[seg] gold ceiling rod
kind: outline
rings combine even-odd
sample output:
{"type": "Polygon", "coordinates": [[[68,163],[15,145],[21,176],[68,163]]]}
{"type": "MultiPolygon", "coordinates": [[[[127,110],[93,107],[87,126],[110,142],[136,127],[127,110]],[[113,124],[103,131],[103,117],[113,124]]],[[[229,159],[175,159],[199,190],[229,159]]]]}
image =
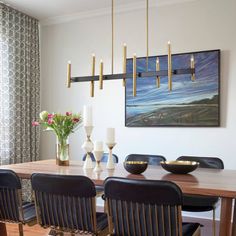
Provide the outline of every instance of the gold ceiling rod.
{"type": "Polygon", "coordinates": [[[146,0],[146,70],[148,73],[148,65],[149,49],[149,0],[146,0]]]}
{"type": "Polygon", "coordinates": [[[112,20],[111,22],[112,26],[112,55],[111,68],[111,72],[113,75],[114,71],[114,0],[112,0],[111,16],[112,20]]]}

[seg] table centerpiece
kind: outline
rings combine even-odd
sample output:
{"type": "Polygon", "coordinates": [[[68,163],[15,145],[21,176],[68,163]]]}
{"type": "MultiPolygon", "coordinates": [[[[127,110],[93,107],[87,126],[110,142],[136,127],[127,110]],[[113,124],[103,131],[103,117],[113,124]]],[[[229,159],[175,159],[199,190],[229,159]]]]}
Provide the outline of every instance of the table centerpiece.
{"type": "Polygon", "coordinates": [[[81,115],[80,113],[72,114],[72,112],[66,112],[65,114],[55,113],[50,113],[46,111],[42,111],[39,116],[40,120],[38,121],[34,121],[31,125],[36,126],[42,125],[45,129],[45,131],[52,131],[56,134],[57,140],[56,162],[58,165],[67,166],[69,165],[69,135],[77,130],[82,121],[81,115]]]}

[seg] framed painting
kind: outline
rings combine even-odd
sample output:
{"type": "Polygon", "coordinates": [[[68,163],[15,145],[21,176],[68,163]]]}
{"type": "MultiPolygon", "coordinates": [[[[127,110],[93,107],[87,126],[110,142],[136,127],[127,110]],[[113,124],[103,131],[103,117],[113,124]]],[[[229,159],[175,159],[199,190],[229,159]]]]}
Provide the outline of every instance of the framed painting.
{"type": "MultiPolygon", "coordinates": [[[[155,77],[141,78],[137,78],[137,94],[134,98],[132,93],[133,83],[132,79],[127,79],[126,83],[125,100],[125,127],[157,127],[161,126],[184,127],[216,127],[220,125],[220,50],[205,51],[177,54],[172,54],[172,66],[173,70],[178,69],[185,69],[190,68],[190,59],[193,54],[195,62],[195,80],[191,81],[191,75],[173,75],[172,80],[172,91],[168,91],[168,77],[163,75],[160,79],[160,87],[157,86],[155,77]]],[[[146,57],[141,58],[137,58],[137,72],[142,72],[146,71],[146,57]]],[[[159,56],[160,70],[167,70],[168,66],[167,61],[167,55],[159,56]]],[[[148,71],[155,71],[156,67],[156,56],[149,57],[148,66],[148,71]]],[[[127,59],[127,73],[132,73],[133,69],[133,59],[127,59]]]]}

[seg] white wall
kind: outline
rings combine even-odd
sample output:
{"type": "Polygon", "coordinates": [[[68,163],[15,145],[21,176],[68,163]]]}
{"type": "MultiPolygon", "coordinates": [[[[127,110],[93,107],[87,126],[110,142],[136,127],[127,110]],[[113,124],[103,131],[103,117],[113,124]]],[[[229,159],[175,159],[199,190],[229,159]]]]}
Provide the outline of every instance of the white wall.
{"type": "MultiPolygon", "coordinates": [[[[56,112],[75,111],[82,111],[83,104],[93,104],[94,118],[94,125],[93,140],[105,140],[106,127],[116,127],[117,145],[114,150],[122,161],[128,153],[141,153],[162,154],[169,160],[174,159],[181,155],[193,155],[218,156],[222,158],[227,169],[236,169],[236,153],[235,149],[236,131],[236,92],[236,32],[235,28],[236,16],[235,12],[236,6],[236,0],[197,0],[178,4],[165,6],[150,9],[150,55],[166,54],[166,42],[170,39],[172,43],[174,53],[178,53],[214,49],[222,49],[221,78],[221,127],[215,128],[128,128],[124,127],[124,89],[121,81],[104,82],[104,90],[99,91],[96,83],[95,98],[90,98],[89,91],[89,83],[80,83],[72,84],[72,89],[67,89],[65,85],[66,75],[66,64],[68,60],[72,60],[72,76],[91,74],[91,55],[94,51],[99,62],[103,58],[106,73],[110,73],[110,45],[110,15],[82,19],[56,25],[42,26],[42,109],[56,112]]],[[[115,16],[116,29],[115,36],[115,72],[122,71],[122,45],[125,41],[128,46],[128,58],[135,52],[140,56],[145,56],[145,9],[132,12],[120,13],[115,16]]],[[[55,157],[55,137],[48,133],[43,133],[41,137],[41,159],[55,157]]],[[[84,130],[80,129],[78,133],[71,135],[71,159],[81,159],[83,152],[81,146],[85,138],[84,130]]]]}

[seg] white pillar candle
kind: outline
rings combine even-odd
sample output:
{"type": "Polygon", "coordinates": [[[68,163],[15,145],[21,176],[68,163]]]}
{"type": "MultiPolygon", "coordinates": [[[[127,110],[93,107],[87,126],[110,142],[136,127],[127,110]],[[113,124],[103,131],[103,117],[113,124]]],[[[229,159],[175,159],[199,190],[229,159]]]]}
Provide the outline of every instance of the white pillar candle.
{"type": "Polygon", "coordinates": [[[115,143],[115,129],[113,128],[107,128],[107,143],[115,143]]]}
{"type": "Polygon", "coordinates": [[[83,116],[83,120],[84,126],[91,126],[93,125],[92,118],[92,107],[90,106],[84,106],[83,116]]]}
{"type": "Polygon", "coordinates": [[[94,147],[94,151],[103,151],[103,142],[101,141],[95,141],[94,147]]]}

